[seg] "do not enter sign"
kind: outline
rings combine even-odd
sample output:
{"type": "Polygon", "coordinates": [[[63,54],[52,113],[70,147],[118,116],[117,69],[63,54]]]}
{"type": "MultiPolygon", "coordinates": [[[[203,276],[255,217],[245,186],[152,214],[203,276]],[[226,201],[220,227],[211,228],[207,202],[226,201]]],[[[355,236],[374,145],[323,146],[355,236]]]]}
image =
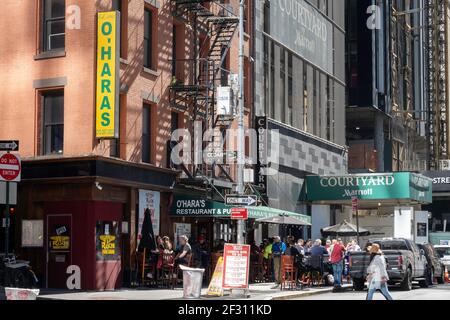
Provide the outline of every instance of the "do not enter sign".
{"type": "Polygon", "coordinates": [[[16,182],[20,181],[21,164],[19,156],[9,153],[0,154],[0,181],[12,181],[16,182]]]}

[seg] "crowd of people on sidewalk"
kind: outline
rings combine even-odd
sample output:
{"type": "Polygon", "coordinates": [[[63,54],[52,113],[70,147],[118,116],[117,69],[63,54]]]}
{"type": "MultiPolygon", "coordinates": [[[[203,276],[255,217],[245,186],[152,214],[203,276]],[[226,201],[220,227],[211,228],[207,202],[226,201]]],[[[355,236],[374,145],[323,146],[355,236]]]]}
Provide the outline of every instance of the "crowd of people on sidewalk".
{"type": "MultiPolygon", "coordinates": [[[[251,245],[251,262],[256,262],[261,254],[266,264],[271,264],[269,278],[275,282],[274,288],[278,288],[281,283],[281,257],[285,255],[294,257],[293,262],[300,270],[304,257],[320,257],[322,262],[327,258],[327,263],[330,267],[334,283],[334,291],[340,291],[342,287],[342,279],[348,275],[348,259],[351,252],[363,251],[354,238],[345,245],[342,239],[318,239],[314,241],[310,239],[299,239],[295,241],[294,237],[288,236],[284,242],[279,235],[272,238],[264,239],[259,246],[254,241],[251,245]]],[[[200,235],[195,244],[191,245],[187,236],[183,235],[178,238],[178,246],[174,248],[170,238],[166,236],[157,236],[157,249],[150,251],[158,269],[162,267],[162,255],[169,254],[174,256],[175,265],[190,265],[196,267],[206,268],[210,266],[211,260],[211,252],[204,236],[200,235]]],[[[374,293],[379,289],[386,299],[392,300],[387,285],[388,277],[386,269],[386,262],[378,244],[369,244],[365,249],[370,255],[370,264],[368,268],[368,278],[369,288],[367,299],[372,299],[374,293]]],[[[225,240],[220,239],[212,251],[219,254],[224,251],[225,240]]]]}
{"type": "MultiPolygon", "coordinates": [[[[281,256],[286,255],[293,256],[296,264],[300,266],[303,258],[308,256],[321,258],[328,257],[328,264],[331,265],[334,282],[334,291],[338,292],[342,290],[342,281],[343,277],[348,276],[348,259],[351,252],[363,251],[354,238],[345,245],[342,239],[326,239],[324,246],[322,239],[310,240],[298,239],[297,241],[292,237],[287,237],[285,242],[281,240],[280,236],[276,236],[270,239],[264,239],[261,245],[252,244],[252,250],[256,253],[262,253],[265,260],[271,259],[272,269],[272,278],[275,282],[274,288],[278,288],[281,281],[280,269],[281,271],[281,256]]],[[[363,249],[370,254],[370,263],[367,272],[368,289],[367,300],[372,300],[374,294],[378,289],[388,301],[393,299],[388,290],[387,282],[389,279],[386,268],[386,261],[382,253],[378,244],[369,244],[363,249]]]]}
{"type": "Polygon", "coordinates": [[[271,258],[271,278],[276,282],[275,289],[280,285],[281,256],[286,255],[294,257],[295,264],[300,268],[304,257],[328,257],[328,262],[331,266],[336,290],[340,288],[342,284],[342,277],[349,271],[345,269],[346,264],[345,261],[348,260],[348,254],[353,251],[362,251],[356,240],[351,240],[346,246],[341,239],[326,239],[324,246],[322,239],[310,240],[298,239],[296,242],[293,236],[288,236],[284,242],[279,235],[269,239],[264,239],[260,247],[253,243],[251,247],[252,251],[255,255],[262,253],[267,264],[271,258]]]}

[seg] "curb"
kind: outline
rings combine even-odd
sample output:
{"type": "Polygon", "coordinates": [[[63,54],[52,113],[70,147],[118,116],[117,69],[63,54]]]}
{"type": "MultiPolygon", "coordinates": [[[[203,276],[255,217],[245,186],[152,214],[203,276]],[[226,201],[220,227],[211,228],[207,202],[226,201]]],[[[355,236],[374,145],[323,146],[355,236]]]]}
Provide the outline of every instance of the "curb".
{"type": "MultiPolygon", "coordinates": [[[[297,298],[310,296],[333,292],[333,287],[328,288],[314,291],[307,291],[283,295],[271,297],[270,300],[287,300],[297,298]]],[[[343,286],[343,291],[345,291],[353,286],[350,285],[348,286],[343,286]]]]}

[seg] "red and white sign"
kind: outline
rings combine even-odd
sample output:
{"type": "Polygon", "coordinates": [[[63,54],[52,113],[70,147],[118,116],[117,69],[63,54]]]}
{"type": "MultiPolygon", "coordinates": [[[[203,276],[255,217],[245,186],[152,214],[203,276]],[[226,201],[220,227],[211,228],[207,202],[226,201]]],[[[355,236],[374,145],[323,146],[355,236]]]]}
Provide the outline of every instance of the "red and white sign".
{"type": "Polygon", "coordinates": [[[223,281],[223,288],[230,289],[244,289],[248,288],[249,269],[250,257],[250,245],[225,244],[224,249],[224,258],[223,281]]]}
{"type": "Polygon", "coordinates": [[[236,220],[247,220],[248,218],[248,210],[245,208],[232,208],[231,211],[231,219],[236,220]]]}
{"type": "Polygon", "coordinates": [[[14,154],[8,153],[0,154],[0,181],[11,181],[16,182],[20,181],[21,164],[20,157],[14,154]]]}

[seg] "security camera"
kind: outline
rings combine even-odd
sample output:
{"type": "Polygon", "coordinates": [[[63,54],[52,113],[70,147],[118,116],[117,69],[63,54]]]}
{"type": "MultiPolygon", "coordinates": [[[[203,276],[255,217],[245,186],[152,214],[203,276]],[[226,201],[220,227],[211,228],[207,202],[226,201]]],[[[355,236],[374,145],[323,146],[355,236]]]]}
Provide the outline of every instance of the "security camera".
{"type": "Polygon", "coordinates": [[[95,185],[97,189],[102,190],[103,188],[100,184],[99,182],[95,182],[95,185]]]}

